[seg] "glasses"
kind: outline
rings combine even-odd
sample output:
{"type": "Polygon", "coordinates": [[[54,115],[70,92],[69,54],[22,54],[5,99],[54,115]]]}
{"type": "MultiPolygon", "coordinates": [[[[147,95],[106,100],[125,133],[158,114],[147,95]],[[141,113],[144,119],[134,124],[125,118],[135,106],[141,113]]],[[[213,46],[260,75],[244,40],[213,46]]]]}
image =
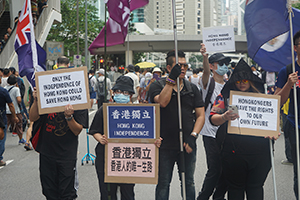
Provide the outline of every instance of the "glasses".
{"type": "Polygon", "coordinates": [[[217,62],[219,63],[218,64],[221,66],[223,66],[224,63],[227,67],[229,65],[229,61],[227,60],[221,60],[217,62]]]}
{"type": "Polygon", "coordinates": [[[113,92],[116,94],[121,94],[121,93],[125,95],[130,95],[130,93],[128,91],[116,90],[113,92]]]}
{"type": "Polygon", "coordinates": [[[177,64],[181,67],[188,68],[188,64],[184,63],[179,63],[177,64]]]}
{"type": "Polygon", "coordinates": [[[244,80],[236,81],[236,84],[240,84],[241,82],[245,84],[246,84],[250,81],[249,80],[243,79],[244,80]]]}

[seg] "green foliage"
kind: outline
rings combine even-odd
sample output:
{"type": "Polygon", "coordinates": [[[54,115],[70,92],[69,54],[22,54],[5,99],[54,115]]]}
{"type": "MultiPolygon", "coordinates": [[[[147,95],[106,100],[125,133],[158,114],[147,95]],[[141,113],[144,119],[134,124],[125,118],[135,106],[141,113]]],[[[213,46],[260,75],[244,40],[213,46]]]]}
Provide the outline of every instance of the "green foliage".
{"type": "Polygon", "coordinates": [[[189,59],[189,64],[190,62],[191,66],[193,69],[201,67],[199,66],[202,65],[203,60],[203,56],[202,55],[198,55],[192,54],[189,59]],[[197,65],[198,62],[198,67],[197,65]]]}
{"type": "MultiPolygon", "coordinates": [[[[55,24],[53,25],[47,38],[48,41],[55,41],[64,42],[64,50],[66,55],[69,50],[71,60],[73,59],[73,55],[77,55],[77,0],[61,0],[61,5],[62,23],[55,24]]],[[[98,9],[92,4],[96,0],[87,0],[87,10],[88,32],[88,47],[99,33],[101,29],[105,26],[103,21],[99,20],[97,13],[98,9]]],[[[85,1],[79,0],[79,51],[82,56],[86,55],[85,54],[85,1]]]]}
{"type": "Polygon", "coordinates": [[[300,9],[300,3],[296,3],[291,6],[298,9],[300,9]]]}

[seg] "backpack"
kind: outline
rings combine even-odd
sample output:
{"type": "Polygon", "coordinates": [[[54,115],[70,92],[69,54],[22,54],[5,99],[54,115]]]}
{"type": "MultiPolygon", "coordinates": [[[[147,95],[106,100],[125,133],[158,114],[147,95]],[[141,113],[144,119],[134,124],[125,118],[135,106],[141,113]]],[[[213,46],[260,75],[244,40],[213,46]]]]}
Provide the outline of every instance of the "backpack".
{"type": "Polygon", "coordinates": [[[206,96],[205,99],[205,112],[207,108],[209,104],[210,102],[211,104],[210,100],[214,90],[215,86],[215,81],[213,77],[211,77],[210,83],[208,87],[208,91],[206,96]]]}
{"type": "Polygon", "coordinates": [[[98,99],[100,99],[100,97],[104,97],[105,95],[105,86],[104,82],[105,78],[103,81],[100,81],[97,79],[96,91],[98,96],[98,99]]]}
{"type": "Polygon", "coordinates": [[[89,78],[89,90],[90,94],[92,92],[94,92],[94,90],[92,86],[91,87],[91,82],[90,82],[92,77],[94,77],[92,76],[90,77],[89,78]]]}

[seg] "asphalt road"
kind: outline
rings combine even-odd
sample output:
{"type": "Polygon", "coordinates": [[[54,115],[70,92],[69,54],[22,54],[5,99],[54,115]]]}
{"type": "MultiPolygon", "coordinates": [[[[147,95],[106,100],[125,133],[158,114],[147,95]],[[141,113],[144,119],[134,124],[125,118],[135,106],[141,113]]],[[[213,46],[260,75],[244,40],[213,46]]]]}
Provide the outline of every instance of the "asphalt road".
{"type": "MultiPolygon", "coordinates": [[[[17,137],[12,137],[12,133],[7,132],[6,150],[4,154],[4,159],[8,164],[4,167],[0,167],[0,199],[3,200],[40,200],[45,198],[42,194],[39,177],[39,163],[38,154],[34,151],[25,151],[22,145],[18,145],[18,141],[17,137]]],[[[79,181],[78,199],[91,200],[100,199],[98,184],[95,168],[91,161],[88,163],[84,162],[84,165],[81,165],[81,160],[87,152],[87,135],[85,129],[80,135],[79,139],[78,160],[77,165],[78,169],[79,181]]],[[[276,178],[277,194],[279,200],[295,200],[292,187],[293,183],[293,167],[289,165],[283,165],[279,162],[285,158],[284,153],[284,137],[282,136],[275,142],[275,154],[274,158],[276,178]]],[[[197,193],[200,191],[206,170],[206,160],[201,136],[197,141],[198,145],[197,158],[197,163],[195,175],[195,184],[197,193]]],[[[155,198],[155,185],[143,184],[136,184],[135,189],[136,200],[151,200],[155,198]]],[[[173,177],[170,189],[170,200],[177,200],[181,199],[180,192],[180,184],[176,166],[174,169],[173,177]]],[[[267,181],[265,182],[264,191],[265,200],[274,200],[274,192],[272,172],[270,172],[267,181]]],[[[88,136],[89,140],[90,153],[94,154],[94,150],[96,143],[92,136],[88,136]]],[[[90,122],[94,115],[95,110],[90,112],[90,122]]]]}

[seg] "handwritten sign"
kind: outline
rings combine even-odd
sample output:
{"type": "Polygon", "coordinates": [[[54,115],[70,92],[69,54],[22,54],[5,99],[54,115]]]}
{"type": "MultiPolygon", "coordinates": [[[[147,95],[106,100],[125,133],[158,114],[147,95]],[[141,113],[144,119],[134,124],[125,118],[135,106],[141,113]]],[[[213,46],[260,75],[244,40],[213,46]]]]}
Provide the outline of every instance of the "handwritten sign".
{"type": "Polygon", "coordinates": [[[158,176],[158,148],[154,145],[154,141],[159,138],[160,122],[160,108],[158,104],[122,104],[104,103],[103,105],[104,125],[104,132],[108,139],[108,145],[105,146],[105,182],[120,183],[138,183],[157,184],[158,176]]]}
{"type": "Polygon", "coordinates": [[[230,91],[230,105],[237,105],[240,118],[229,122],[228,133],[242,134],[246,135],[261,136],[263,137],[268,136],[278,136],[279,130],[279,125],[280,97],[277,95],[269,95],[256,93],[240,92],[234,91],[230,91]]]}
{"type": "Polygon", "coordinates": [[[43,114],[56,112],[60,112],[64,111],[65,105],[71,104],[75,110],[86,109],[90,107],[89,99],[90,101],[89,93],[87,73],[87,67],[81,67],[79,68],[71,68],[56,70],[40,72],[36,72],[36,83],[38,99],[39,114],[43,114]]]}
{"type": "Polygon", "coordinates": [[[234,52],[235,50],[235,46],[234,31],[233,26],[224,26],[220,27],[212,27],[204,28],[202,29],[203,41],[206,47],[206,51],[211,53],[214,52],[234,52]]]}

